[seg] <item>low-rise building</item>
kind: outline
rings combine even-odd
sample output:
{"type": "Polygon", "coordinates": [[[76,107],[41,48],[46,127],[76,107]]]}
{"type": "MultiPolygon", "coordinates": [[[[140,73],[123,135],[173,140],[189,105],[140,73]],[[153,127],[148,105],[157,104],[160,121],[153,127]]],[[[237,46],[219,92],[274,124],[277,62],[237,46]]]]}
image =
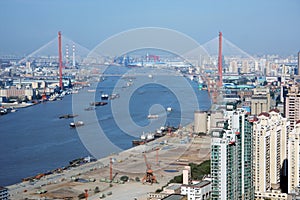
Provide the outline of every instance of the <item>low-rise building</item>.
{"type": "Polygon", "coordinates": [[[263,200],[261,199],[268,200],[290,200],[292,199],[291,196],[285,193],[280,192],[282,191],[273,190],[275,191],[261,192],[255,192],[255,200],[263,200]]]}
{"type": "Polygon", "coordinates": [[[162,192],[158,193],[151,192],[147,194],[147,200],[161,200],[173,194],[180,194],[181,190],[181,184],[172,183],[165,187],[164,188],[162,192]]]}
{"type": "Polygon", "coordinates": [[[187,195],[187,199],[190,200],[203,200],[210,199],[211,195],[211,182],[209,181],[204,180],[196,184],[190,185],[182,185],[181,188],[181,194],[183,195],[187,195]]]}

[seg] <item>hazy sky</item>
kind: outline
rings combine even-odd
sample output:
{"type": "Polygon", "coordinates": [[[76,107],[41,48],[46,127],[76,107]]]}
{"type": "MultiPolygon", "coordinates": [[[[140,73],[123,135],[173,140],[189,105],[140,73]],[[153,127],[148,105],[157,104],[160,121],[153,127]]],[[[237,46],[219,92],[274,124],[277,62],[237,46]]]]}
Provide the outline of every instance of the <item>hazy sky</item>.
{"type": "Polygon", "coordinates": [[[28,54],[55,38],[59,29],[65,35],[81,45],[91,49],[110,36],[129,29],[143,27],[160,27],[173,29],[189,35],[201,44],[206,42],[218,36],[219,31],[223,31],[223,36],[248,53],[253,54],[275,53],[285,55],[296,54],[300,49],[300,0],[196,0],[192,1],[176,0],[0,0],[0,54],[28,54]]]}

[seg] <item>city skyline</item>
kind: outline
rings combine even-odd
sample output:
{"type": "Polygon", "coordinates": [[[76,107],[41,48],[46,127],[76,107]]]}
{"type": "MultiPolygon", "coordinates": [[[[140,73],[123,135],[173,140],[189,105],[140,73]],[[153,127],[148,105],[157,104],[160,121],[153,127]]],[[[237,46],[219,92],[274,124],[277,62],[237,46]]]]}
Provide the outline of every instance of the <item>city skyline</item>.
{"type": "Polygon", "coordinates": [[[295,24],[300,17],[299,11],[300,3],[296,0],[284,1],[258,1],[242,2],[234,0],[225,2],[197,1],[182,2],[178,1],[133,1],[127,2],[114,0],[110,1],[61,1],[14,0],[10,1],[1,1],[0,22],[3,28],[1,32],[0,45],[0,55],[14,54],[19,55],[27,55],[51,40],[60,30],[65,35],[89,49],[93,49],[98,44],[111,36],[130,29],[145,27],[159,27],[171,29],[181,32],[195,39],[200,45],[215,38],[220,30],[224,36],[249,54],[264,54],[295,55],[300,49],[300,40],[296,39],[300,32],[300,28],[295,24]]]}

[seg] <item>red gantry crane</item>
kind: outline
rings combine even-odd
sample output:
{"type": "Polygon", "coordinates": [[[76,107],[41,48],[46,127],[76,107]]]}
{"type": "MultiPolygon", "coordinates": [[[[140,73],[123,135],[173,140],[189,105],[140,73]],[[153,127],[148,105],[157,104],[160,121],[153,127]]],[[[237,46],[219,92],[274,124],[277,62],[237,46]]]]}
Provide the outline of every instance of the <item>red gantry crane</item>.
{"type": "Polygon", "coordinates": [[[157,183],[156,177],[154,176],[153,171],[151,168],[151,165],[148,163],[147,158],[145,153],[143,154],[145,162],[147,168],[146,173],[142,180],[143,185],[145,183],[151,183],[149,184],[157,183]]]}

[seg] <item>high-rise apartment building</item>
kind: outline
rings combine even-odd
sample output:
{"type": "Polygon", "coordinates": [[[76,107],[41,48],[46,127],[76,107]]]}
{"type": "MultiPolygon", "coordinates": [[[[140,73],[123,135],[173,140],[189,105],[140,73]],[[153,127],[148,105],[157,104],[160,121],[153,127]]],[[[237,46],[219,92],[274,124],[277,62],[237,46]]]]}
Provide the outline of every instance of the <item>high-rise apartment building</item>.
{"type": "Polygon", "coordinates": [[[298,75],[300,75],[300,69],[299,71],[300,65],[300,50],[298,53],[298,75]]]}
{"type": "Polygon", "coordinates": [[[227,105],[227,109],[224,116],[227,121],[224,130],[225,133],[219,138],[212,138],[211,151],[211,166],[212,188],[212,192],[211,199],[216,200],[226,199],[230,200],[245,199],[254,199],[254,190],[252,178],[252,134],[251,125],[246,116],[246,111],[242,109],[237,109],[232,105],[227,105]]]}
{"type": "Polygon", "coordinates": [[[296,191],[300,185],[300,154],[299,156],[300,148],[300,121],[297,121],[297,122],[294,129],[289,133],[288,150],[288,193],[292,193],[296,191]]]}
{"type": "Polygon", "coordinates": [[[258,87],[260,88],[256,88],[252,91],[254,92],[252,97],[251,98],[251,115],[258,115],[263,112],[266,112],[270,110],[271,101],[270,92],[268,87],[258,87]]]}
{"type": "Polygon", "coordinates": [[[272,193],[273,190],[278,190],[280,185],[280,181],[281,171],[284,166],[283,164],[285,159],[287,159],[287,141],[290,124],[286,117],[285,119],[276,108],[269,111],[271,112],[264,112],[259,115],[256,120],[253,124],[253,172],[255,192],[256,196],[263,196],[267,193],[272,193]]]}
{"type": "Polygon", "coordinates": [[[238,73],[238,64],[236,60],[232,60],[234,61],[230,61],[229,68],[229,72],[232,73],[238,73]]]}
{"type": "Polygon", "coordinates": [[[296,121],[300,119],[300,98],[299,89],[298,85],[293,85],[288,88],[288,93],[284,101],[285,105],[285,117],[286,117],[290,120],[291,130],[293,129],[296,121]]]}

